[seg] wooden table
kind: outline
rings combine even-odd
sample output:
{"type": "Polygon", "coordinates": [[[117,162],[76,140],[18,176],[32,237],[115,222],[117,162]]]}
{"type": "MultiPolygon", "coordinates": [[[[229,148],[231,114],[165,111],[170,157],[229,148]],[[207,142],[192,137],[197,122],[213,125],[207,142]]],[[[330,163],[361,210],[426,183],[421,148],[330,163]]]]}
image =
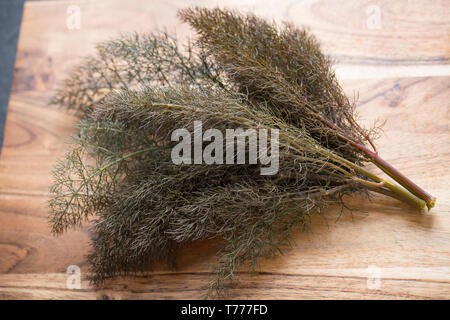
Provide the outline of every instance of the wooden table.
{"type": "MultiPolygon", "coordinates": [[[[438,198],[437,206],[429,213],[419,213],[397,201],[376,194],[372,202],[355,198],[347,200],[357,211],[344,215],[336,222],[336,210],[331,210],[322,218],[314,218],[312,233],[295,232],[293,249],[278,258],[263,261],[259,272],[251,274],[244,271],[239,273],[240,284],[230,291],[230,298],[300,299],[305,298],[407,299],[450,298],[450,133],[449,129],[450,29],[450,7],[446,1],[230,1],[220,2],[278,20],[288,20],[308,27],[321,40],[324,50],[337,60],[336,70],[348,95],[359,92],[358,109],[363,122],[368,125],[376,119],[386,122],[383,135],[378,141],[380,153],[404,173],[438,198]]],[[[179,271],[170,271],[160,266],[150,278],[116,279],[101,290],[94,290],[86,279],[87,266],[83,256],[90,250],[88,227],[57,237],[50,236],[46,207],[51,167],[62,154],[75,119],[62,111],[47,107],[46,103],[57,85],[83,56],[94,53],[94,43],[127,31],[148,31],[164,28],[183,36],[190,32],[176,20],[176,10],[191,3],[202,4],[215,1],[178,1],[99,0],[95,1],[47,1],[26,3],[19,41],[11,96],[8,111],[4,144],[0,161],[0,299],[96,299],[147,298],[162,299],[201,298],[205,287],[212,276],[210,263],[214,261],[214,243],[204,241],[195,243],[179,253],[179,271]],[[66,269],[70,265],[78,265],[82,272],[81,289],[68,289],[66,269]],[[81,9],[80,29],[69,29],[67,25],[67,7],[75,4],[81,9]]]]}

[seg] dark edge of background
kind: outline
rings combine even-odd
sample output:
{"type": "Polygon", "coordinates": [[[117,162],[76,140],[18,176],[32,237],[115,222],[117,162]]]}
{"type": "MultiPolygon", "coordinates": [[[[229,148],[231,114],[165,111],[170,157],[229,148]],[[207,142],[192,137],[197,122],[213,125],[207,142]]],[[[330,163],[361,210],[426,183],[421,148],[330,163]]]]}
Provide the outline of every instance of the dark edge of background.
{"type": "Polygon", "coordinates": [[[0,0],[0,154],[2,148],[5,122],[11,87],[15,59],[18,39],[23,10],[24,0],[0,0]]]}

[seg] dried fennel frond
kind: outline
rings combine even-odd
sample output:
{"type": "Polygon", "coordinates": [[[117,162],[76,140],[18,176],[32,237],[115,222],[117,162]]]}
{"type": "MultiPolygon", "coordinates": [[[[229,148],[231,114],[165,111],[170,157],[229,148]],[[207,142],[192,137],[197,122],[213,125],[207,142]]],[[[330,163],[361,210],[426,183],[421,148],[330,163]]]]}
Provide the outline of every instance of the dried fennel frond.
{"type": "MultiPolygon", "coordinates": [[[[88,58],[69,77],[52,100],[53,104],[77,111],[81,119],[69,150],[53,171],[54,178],[49,205],[52,231],[57,235],[86,221],[92,221],[92,251],[88,257],[94,283],[101,284],[110,277],[149,271],[156,262],[163,260],[175,266],[174,250],[198,239],[218,238],[223,245],[218,253],[217,272],[209,287],[209,296],[221,296],[238,268],[244,266],[255,267],[261,257],[271,256],[288,245],[290,232],[296,227],[308,229],[311,215],[321,211],[331,204],[344,205],[343,196],[356,193],[368,196],[373,191],[407,202],[419,209],[431,204],[425,197],[415,196],[409,183],[405,189],[368,171],[362,164],[372,160],[395,179],[403,177],[376,154],[370,133],[359,126],[355,120],[354,106],[344,95],[335,77],[329,60],[322,54],[315,37],[290,25],[278,26],[251,15],[246,16],[227,10],[189,9],[181,12],[182,19],[190,23],[199,33],[198,42],[181,49],[174,39],[165,34],[135,35],[121,37],[98,45],[97,56],[88,58]],[[214,129],[225,135],[226,129],[278,130],[279,170],[275,175],[261,175],[262,164],[174,164],[170,154],[175,144],[170,135],[180,128],[194,129],[195,122],[201,122],[203,130],[214,129]]],[[[245,159],[249,159],[249,140],[245,140],[245,159]]]]}
{"type": "Polygon", "coordinates": [[[136,33],[123,35],[118,38],[97,44],[96,49],[96,55],[85,58],[81,64],[76,68],[64,82],[52,99],[50,104],[72,110],[81,117],[98,103],[102,101],[105,96],[117,89],[134,87],[140,84],[149,84],[157,86],[171,86],[175,84],[184,84],[189,83],[196,86],[207,86],[222,85],[220,81],[220,72],[213,67],[209,62],[201,47],[194,47],[189,43],[181,49],[176,39],[166,33],[140,34],[136,33]]]}

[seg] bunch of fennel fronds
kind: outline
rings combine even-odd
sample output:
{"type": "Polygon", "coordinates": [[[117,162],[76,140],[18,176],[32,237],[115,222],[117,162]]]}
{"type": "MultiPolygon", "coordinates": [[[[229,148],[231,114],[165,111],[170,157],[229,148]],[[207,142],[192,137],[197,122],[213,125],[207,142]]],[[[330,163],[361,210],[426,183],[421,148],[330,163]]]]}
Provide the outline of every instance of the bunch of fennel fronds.
{"type": "Polygon", "coordinates": [[[295,227],[309,228],[311,214],[321,211],[330,204],[344,205],[343,195],[358,193],[364,196],[377,192],[405,201],[420,210],[433,207],[435,199],[378,156],[373,140],[377,129],[365,130],[355,120],[355,104],[346,97],[337,81],[329,59],[321,52],[318,42],[311,34],[290,24],[277,25],[250,14],[245,15],[229,10],[193,8],[180,11],[179,16],[199,33],[196,41],[182,47],[166,33],[122,36],[117,39],[98,44],[96,56],[87,58],[69,77],[53,98],[52,103],[76,111],[80,116],[77,132],[67,153],[54,170],[54,183],[51,188],[50,219],[53,233],[59,234],[88,220],[92,221],[92,251],[88,257],[94,283],[101,284],[110,277],[146,272],[158,261],[164,260],[173,266],[175,249],[197,239],[218,238],[223,244],[218,253],[217,275],[210,283],[208,294],[219,297],[234,277],[235,270],[243,265],[254,268],[260,258],[273,255],[288,243],[290,233],[295,227]],[[194,121],[202,121],[203,129],[217,129],[223,132],[231,128],[279,130],[279,172],[274,175],[260,175],[260,164],[174,164],[171,159],[172,133],[177,128],[192,128],[194,121]],[[363,165],[368,162],[374,163],[398,183],[391,182],[368,171],[363,165]]]}

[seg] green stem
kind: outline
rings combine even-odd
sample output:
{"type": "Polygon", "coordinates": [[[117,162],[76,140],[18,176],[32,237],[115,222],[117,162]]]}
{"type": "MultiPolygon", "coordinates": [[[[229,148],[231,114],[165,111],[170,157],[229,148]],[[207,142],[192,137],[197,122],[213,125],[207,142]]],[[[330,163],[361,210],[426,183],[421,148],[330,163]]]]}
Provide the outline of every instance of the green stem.
{"type": "Polygon", "coordinates": [[[405,188],[418,197],[425,200],[428,210],[435,206],[436,198],[421,188],[407,177],[400,172],[395,168],[383,159],[376,154],[372,159],[372,160],[380,169],[405,188]]]}
{"type": "Polygon", "coordinates": [[[427,206],[429,209],[428,203],[422,199],[418,197],[408,190],[379,177],[364,168],[357,165],[345,159],[339,159],[359,173],[381,185],[375,186],[369,182],[365,182],[360,179],[356,180],[367,185],[371,190],[380,192],[398,199],[410,204],[415,207],[421,211],[427,206]],[[392,193],[387,192],[387,190],[383,188],[385,187],[390,190],[392,193]]]}
{"type": "Polygon", "coordinates": [[[406,200],[406,202],[419,209],[419,210],[423,210],[427,204],[425,201],[419,198],[410,192],[406,189],[398,185],[392,183],[386,180],[383,180],[383,184],[396,195],[398,195],[402,199],[406,200]]]}
{"type": "Polygon", "coordinates": [[[368,141],[374,149],[373,151],[366,147],[363,143],[355,141],[354,139],[346,134],[335,124],[319,115],[318,113],[317,117],[331,128],[335,130],[337,135],[348,142],[369,157],[369,159],[393,179],[409,191],[418,197],[426,202],[428,210],[435,206],[436,198],[424,190],[395,168],[379,156],[375,149],[373,144],[370,139],[366,137],[368,141]]]}
{"type": "MultiPolygon", "coordinates": [[[[368,177],[381,184],[378,186],[368,184],[370,189],[374,191],[382,191],[384,186],[388,189],[396,196],[393,197],[410,204],[420,210],[420,211],[424,209],[427,204],[426,202],[413,194],[406,189],[387,180],[379,178],[378,176],[374,175],[366,170],[362,168],[360,168],[359,172],[368,177]]],[[[387,195],[391,196],[393,195],[385,192],[380,192],[387,195]]]]}
{"type": "Polygon", "coordinates": [[[397,182],[413,194],[426,202],[428,209],[433,208],[437,199],[424,190],[407,177],[386,161],[379,156],[377,152],[373,152],[366,147],[360,143],[355,146],[367,155],[375,165],[377,165],[380,169],[397,182]]]}

